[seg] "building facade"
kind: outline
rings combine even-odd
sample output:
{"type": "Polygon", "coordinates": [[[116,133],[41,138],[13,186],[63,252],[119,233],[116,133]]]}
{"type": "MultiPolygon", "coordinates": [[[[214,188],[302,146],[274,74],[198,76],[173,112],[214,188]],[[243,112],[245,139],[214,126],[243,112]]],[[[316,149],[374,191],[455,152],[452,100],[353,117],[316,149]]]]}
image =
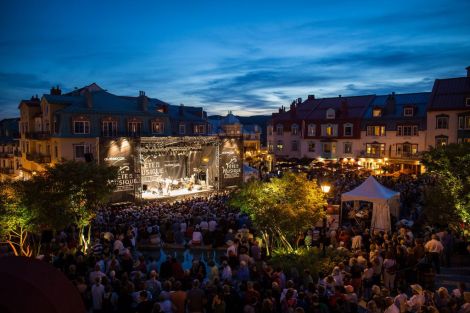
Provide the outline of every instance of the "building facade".
{"type": "Polygon", "coordinates": [[[98,158],[99,140],[122,137],[186,136],[207,135],[207,124],[206,113],[200,108],[170,105],[160,100],[147,97],[142,90],[136,97],[114,95],[102,89],[95,83],[63,95],[59,87],[53,87],[50,93],[20,103],[20,131],[21,137],[20,144],[22,151],[22,166],[26,175],[34,175],[35,172],[44,170],[46,165],[52,165],[63,160],[90,161],[98,158]]]}
{"type": "Polygon", "coordinates": [[[22,177],[21,166],[21,154],[19,142],[19,118],[11,118],[9,119],[4,119],[0,121],[0,181],[11,179],[18,179],[22,177]]]}
{"type": "Polygon", "coordinates": [[[466,68],[468,74],[464,77],[444,79],[437,79],[434,84],[427,110],[427,128],[426,145],[432,147],[436,147],[452,143],[470,142],[470,66],[466,68]]]}

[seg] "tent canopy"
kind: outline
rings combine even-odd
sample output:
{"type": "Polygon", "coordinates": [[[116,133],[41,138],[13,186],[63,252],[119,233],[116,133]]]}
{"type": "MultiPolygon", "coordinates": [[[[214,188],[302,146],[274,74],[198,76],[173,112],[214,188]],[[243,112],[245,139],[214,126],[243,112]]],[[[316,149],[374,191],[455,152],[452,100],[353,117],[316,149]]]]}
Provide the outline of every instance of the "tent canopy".
{"type": "Polygon", "coordinates": [[[369,176],[361,185],[349,192],[342,194],[341,199],[342,202],[347,201],[367,201],[373,203],[373,208],[371,224],[372,229],[391,230],[390,212],[396,217],[399,218],[400,193],[387,188],[380,184],[373,176],[369,176]]]}
{"type": "Polygon", "coordinates": [[[369,176],[362,184],[351,191],[342,194],[341,201],[359,201],[380,202],[384,202],[395,197],[399,197],[400,193],[387,188],[380,184],[373,176],[369,176]]]}

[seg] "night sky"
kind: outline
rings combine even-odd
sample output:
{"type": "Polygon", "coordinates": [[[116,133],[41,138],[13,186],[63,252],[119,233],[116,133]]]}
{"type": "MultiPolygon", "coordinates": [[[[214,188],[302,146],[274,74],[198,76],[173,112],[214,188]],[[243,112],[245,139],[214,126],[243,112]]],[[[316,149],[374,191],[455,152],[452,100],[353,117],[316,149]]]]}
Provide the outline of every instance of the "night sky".
{"type": "Polygon", "coordinates": [[[431,91],[434,79],[465,75],[465,67],[470,65],[470,0],[384,1],[201,1],[197,0],[185,1],[36,1],[6,0],[0,3],[0,118],[19,116],[17,107],[21,99],[28,99],[34,94],[41,95],[58,83],[65,92],[95,82],[112,93],[137,96],[139,90],[169,103],[202,106],[210,113],[226,113],[229,109],[240,115],[269,114],[282,105],[288,105],[292,99],[314,94],[318,97],[379,93],[431,91]]]}

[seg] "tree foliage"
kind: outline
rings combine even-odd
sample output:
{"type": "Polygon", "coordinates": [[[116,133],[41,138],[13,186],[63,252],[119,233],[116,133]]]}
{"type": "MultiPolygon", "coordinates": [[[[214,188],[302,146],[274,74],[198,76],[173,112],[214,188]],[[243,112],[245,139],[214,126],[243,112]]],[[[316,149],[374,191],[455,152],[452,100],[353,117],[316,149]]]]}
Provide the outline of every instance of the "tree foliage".
{"type": "Polygon", "coordinates": [[[277,244],[289,250],[293,250],[292,245],[299,233],[307,228],[312,226],[324,217],[325,197],[315,180],[309,181],[304,173],[299,174],[287,173],[281,178],[274,178],[268,182],[252,181],[242,187],[232,198],[230,204],[239,208],[244,212],[248,214],[258,230],[262,232],[265,242],[269,247],[268,236],[272,238],[277,244]]]}
{"type": "Polygon", "coordinates": [[[82,246],[87,241],[84,237],[84,233],[85,227],[89,226],[91,221],[95,215],[95,209],[101,202],[105,201],[114,189],[117,176],[117,169],[114,167],[109,167],[92,163],[88,163],[68,161],[56,165],[52,167],[47,168],[45,172],[35,176],[30,180],[22,182],[20,189],[21,198],[24,206],[37,213],[38,220],[42,222],[43,227],[55,230],[61,229],[71,224],[75,224],[78,228],[80,232],[79,236],[82,246]]]}
{"type": "Polygon", "coordinates": [[[20,203],[20,199],[18,193],[17,184],[10,181],[0,183],[0,241],[9,244],[15,255],[26,256],[30,257],[34,254],[30,244],[30,234],[37,230],[35,221],[36,219],[35,212],[28,209],[20,203]]]}
{"type": "Polygon", "coordinates": [[[426,187],[425,192],[425,211],[426,215],[431,222],[443,223],[462,222],[470,222],[470,144],[466,143],[464,144],[452,144],[442,147],[434,148],[429,151],[424,153],[422,160],[433,182],[426,187]]]}

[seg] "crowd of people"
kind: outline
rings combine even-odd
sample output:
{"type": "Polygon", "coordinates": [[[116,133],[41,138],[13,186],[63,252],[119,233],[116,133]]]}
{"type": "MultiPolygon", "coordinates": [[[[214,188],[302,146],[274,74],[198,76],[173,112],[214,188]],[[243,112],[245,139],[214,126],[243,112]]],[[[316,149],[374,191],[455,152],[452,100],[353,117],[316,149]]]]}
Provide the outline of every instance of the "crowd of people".
{"type": "Polygon", "coordinates": [[[464,283],[450,290],[435,286],[435,274],[439,273],[441,265],[450,266],[452,251],[458,237],[448,229],[428,229],[414,230],[402,224],[390,233],[350,227],[327,231],[311,228],[297,244],[308,249],[315,246],[341,251],[345,257],[329,273],[321,269],[316,274],[301,268],[294,271],[272,266],[256,239],[256,231],[246,216],[227,206],[227,193],[171,203],[154,202],[103,207],[98,213],[93,224],[93,242],[88,253],[81,253],[74,245],[76,234],[73,228],[65,231],[51,242],[52,263],[59,268],[74,282],[90,312],[315,312],[374,312],[470,312],[470,294],[464,283]],[[204,246],[221,250],[220,255],[210,258],[193,257],[190,263],[169,253],[157,259],[139,250],[140,246],[153,244],[167,247],[193,249],[204,246]]]}

